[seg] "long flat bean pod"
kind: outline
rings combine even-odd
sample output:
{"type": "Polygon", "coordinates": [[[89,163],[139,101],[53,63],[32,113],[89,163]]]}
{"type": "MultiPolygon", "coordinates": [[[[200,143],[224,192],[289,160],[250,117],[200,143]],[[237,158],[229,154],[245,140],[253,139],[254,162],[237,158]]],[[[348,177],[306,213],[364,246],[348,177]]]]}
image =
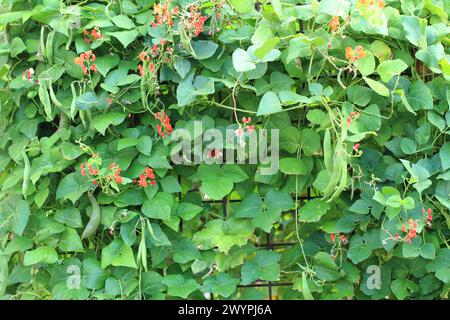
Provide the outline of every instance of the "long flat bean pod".
{"type": "Polygon", "coordinates": [[[96,199],[95,198],[92,194],[92,193],[88,192],[87,194],[91,204],[92,208],[92,213],[89,221],[84,230],[82,234],[82,239],[85,239],[94,235],[98,228],[100,224],[101,218],[101,210],[96,199]]]}

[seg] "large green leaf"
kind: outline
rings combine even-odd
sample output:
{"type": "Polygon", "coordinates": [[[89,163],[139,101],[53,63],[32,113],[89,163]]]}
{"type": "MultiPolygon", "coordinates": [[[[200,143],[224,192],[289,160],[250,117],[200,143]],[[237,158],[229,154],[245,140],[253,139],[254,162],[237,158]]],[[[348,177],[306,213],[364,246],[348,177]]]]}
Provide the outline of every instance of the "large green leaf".
{"type": "Polygon", "coordinates": [[[212,57],[216,51],[217,47],[219,46],[215,43],[211,41],[199,40],[192,42],[192,47],[194,51],[195,55],[194,57],[198,60],[203,60],[212,57]]]}
{"type": "Polygon", "coordinates": [[[174,201],[172,196],[168,193],[163,192],[159,192],[151,199],[146,199],[142,207],[142,213],[148,217],[156,219],[169,220],[171,217],[171,212],[174,201]]]}
{"type": "Polygon", "coordinates": [[[0,232],[5,227],[13,231],[16,235],[22,236],[27,225],[30,215],[30,209],[28,203],[24,200],[17,196],[10,196],[2,201],[2,206],[1,204],[2,211],[0,214],[0,222],[3,222],[0,226],[0,232]]]}
{"type": "Polygon", "coordinates": [[[179,297],[185,299],[194,291],[200,288],[200,285],[193,279],[186,279],[181,275],[167,275],[162,281],[168,288],[168,294],[175,297],[179,297]]]}
{"type": "Polygon", "coordinates": [[[60,182],[57,188],[56,193],[56,199],[70,199],[73,203],[81,197],[83,193],[87,191],[92,188],[92,184],[86,177],[82,177],[80,173],[70,173],[63,178],[60,182]]]}
{"type": "Polygon", "coordinates": [[[242,267],[241,271],[242,283],[243,285],[247,285],[257,280],[275,281],[279,280],[280,272],[280,268],[279,261],[281,257],[280,254],[273,251],[259,250],[255,257],[252,261],[246,261],[242,267]]]}
{"type": "Polygon", "coordinates": [[[36,249],[31,251],[29,251],[25,252],[24,259],[24,265],[27,266],[33,265],[38,263],[51,264],[55,263],[58,259],[58,256],[54,248],[47,246],[41,246],[36,249]]]}
{"type": "Polygon", "coordinates": [[[234,69],[238,72],[245,72],[250,71],[256,68],[256,66],[252,61],[251,57],[250,56],[245,50],[238,48],[237,48],[233,53],[232,57],[234,69]]]}
{"type": "Polygon", "coordinates": [[[282,109],[280,101],[277,94],[272,91],[270,91],[265,93],[260,101],[257,113],[257,115],[268,115],[274,113],[276,113],[282,111],[282,109]]]}
{"type": "Polygon", "coordinates": [[[373,80],[369,78],[364,78],[364,79],[371,89],[375,91],[378,94],[382,96],[388,97],[390,95],[389,90],[385,85],[377,81],[373,80]]]}
{"type": "Polygon", "coordinates": [[[117,238],[107,246],[103,248],[101,255],[101,266],[104,270],[108,265],[116,266],[120,266],[133,268],[137,268],[134,256],[133,251],[130,246],[126,245],[121,239],[117,238]]]}
{"type": "Polygon", "coordinates": [[[111,125],[116,125],[114,126],[121,124],[124,120],[126,116],[124,113],[118,112],[109,112],[107,113],[98,115],[92,119],[92,123],[93,127],[103,135],[104,135],[107,128],[111,125]]]}
{"type": "Polygon", "coordinates": [[[138,35],[138,32],[135,30],[132,30],[128,31],[123,31],[107,32],[106,34],[114,37],[118,39],[119,41],[125,48],[135,40],[138,35]]]}
{"type": "Polygon", "coordinates": [[[116,26],[123,29],[132,29],[136,26],[135,25],[132,20],[128,17],[124,15],[118,15],[111,18],[111,19],[116,26]]]}
{"type": "Polygon", "coordinates": [[[442,168],[444,171],[448,169],[450,169],[450,142],[446,142],[441,148],[439,152],[442,168]]]}
{"type": "Polygon", "coordinates": [[[325,215],[330,208],[330,206],[325,200],[319,199],[314,199],[307,202],[302,206],[300,207],[299,214],[299,219],[308,222],[318,222],[323,215],[325,215]]]}
{"type": "Polygon", "coordinates": [[[406,97],[409,103],[413,110],[417,111],[422,110],[433,110],[433,98],[430,90],[423,82],[419,81],[412,84],[406,97]]]}
{"type": "Polygon", "coordinates": [[[238,219],[231,218],[231,219],[225,221],[220,219],[213,220],[207,223],[204,229],[194,234],[193,240],[201,250],[206,250],[211,249],[217,246],[219,251],[227,253],[233,246],[241,246],[245,245],[252,234],[254,230],[254,228],[248,220],[238,219]]]}
{"type": "Polygon", "coordinates": [[[397,60],[392,60],[384,61],[379,64],[377,68],[377,72],[380,76],[383,82],[387,82],[392,79],[395,75],[399,75],[408,67],[406,63],[399,59],[395,59],[397,60]]]}
{"type": "Polygon", "coordinates": [[[237,279],[230,276],[226,273],[221,272],[215,276],[211,276],[205,279],[203,286],[203,290],[214,293],[226,298],[230,296],[235,292],[236,288],[240,281],[237,279]]]}
{"type": "Polygon", "coordinates": [[[355,235],[351,238],[348,253],[348,257],[353,263],[357,264],[365,260],[370,257],[372,251],[368,245],[363,239],[360,235],[355,235]]]}
{"type": "Polygon", "coordinates": [[[281,172],[282,172],[289,175],[305,175],[307,172],[307,167],[305,163],[302,159],[292,158],[282,158],[279,163],[280,168],[279,168],[281,172]]]}

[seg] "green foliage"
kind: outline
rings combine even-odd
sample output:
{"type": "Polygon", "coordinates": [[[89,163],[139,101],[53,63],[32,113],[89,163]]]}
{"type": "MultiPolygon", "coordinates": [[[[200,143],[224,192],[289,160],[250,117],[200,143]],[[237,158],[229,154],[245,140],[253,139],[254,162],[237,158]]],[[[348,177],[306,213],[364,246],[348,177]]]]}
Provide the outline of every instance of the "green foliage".
{"type": "MultiPolygon", "coordinates": [[[[449,1],[359,1],[341,0],[256,2],[252,0],[201,0],[191,13],[190,1],[153,1],[131,0],[99,2],[92,1],[20,0],[0,4],[0,136],[0,299],[204,299],[207,293],[218,299],[266,298],[266,291],[244,287],[258,281],[292,283],[272,289],[278,299],[448,299],[450,284],[450,141],[450,62],[448,17],[450,10],[449,1]],[[182,151],[171,130],[185,128],[198,138],[209,129],[233,130],[244,145],[251,129],[279,129],[280,155],[278,171],[264,176],[265,164],[174,164],[170,157],[182,151]],[[373,288],[369,266],[380,267],[380,287],[373,288]],[[264,245],[268,238],[272,243],[295,242],[292,247],[264,245]],[[202,123],[201,133],[194,128],[194,121],[202,123]]],[[[202,146],[219,148],[222,141],[210,141],[202,146]]],[[[221,157],[211,152],[207,158],[221,157]]]]}

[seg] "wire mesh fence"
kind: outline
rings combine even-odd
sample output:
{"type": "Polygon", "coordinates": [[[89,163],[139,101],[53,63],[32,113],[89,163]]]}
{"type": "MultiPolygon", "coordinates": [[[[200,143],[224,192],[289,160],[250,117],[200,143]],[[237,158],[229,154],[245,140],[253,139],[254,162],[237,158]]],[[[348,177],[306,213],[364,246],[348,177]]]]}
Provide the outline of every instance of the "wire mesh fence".
{"type": "MultiPolygon", "coordinates": [[[[274,297],[273,292],[273,287],[289,287],[294,284],[291,282],[275,281],[277,282],[269,281],[262,281],[258,280],[250,284],[244,285],[241,284],[236,287],[241,288],[267,288],[267,296],[268,300],[273,300],[274,297]]],[[[257,250],[265,249],[270,250],[274,250],[282,248],[289,248],[298,244],[298,242],[287,241],[285,242],[273,242],[274,228],[272,228],[270,232],[266,233],[265,242],[258,245],[257,250]]],[[[243,199],[229,199],[226,197],[221,200],[203,200],[203,203],[221,205],[224,219],[225,218],[229,217],[229,203],[240,203],[243,199]]],[[[311,195],[311,189],[307,187],[306,196],[301,196],[293,197],[293,201],[298,201],[299,205],[297,209],[299,208],[301,204],[317,197],[311,195]]],[[[181,201],[183,197],[182,192],[178,192],[178,200],[181,201]]],[[[183,232],[183,219],[180,222],[180,232],[183,232]]],[[[182,182],[181,176],[179,174],[178,179],[180,186],[182,182]]],[[[295,210],[291,210],[290,213],[295,215],[295,210]]],[[[210,299],[215,298],[211,294],[210,299]]]]}

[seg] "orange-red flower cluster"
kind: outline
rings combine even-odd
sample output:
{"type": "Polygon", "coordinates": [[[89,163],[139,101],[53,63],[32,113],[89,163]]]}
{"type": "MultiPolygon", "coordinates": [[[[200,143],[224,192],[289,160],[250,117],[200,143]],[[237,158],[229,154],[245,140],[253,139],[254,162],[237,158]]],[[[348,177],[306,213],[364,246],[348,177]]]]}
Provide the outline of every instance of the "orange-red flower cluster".
{"type": "MultiPolygon", "coordinates": [[[[88,165],[89,173],[89,175],[94,176],[94,175],[98,175],[99,170],[98,169],[93,167],[93,165],[88,165]]],[[[88,163],[83,163],[80,165],[81,175],[83,176],[87,176],[86,169],[86,164],[88,163]]]]}
{"type": "Polygon", "coordinates": [[[156,24],[155,21],[152,21],[151,24],[154,29],[158,25],[166,24],[170,27],[172,27],[174,23],[173,19],[173,15],[176,15],[175,16],[179,14],[179,9],[177,5],[171,12],[171,11],[169,7],[171,1],[169,0],[162,4],[160,3],[154,5],[153,13],[155,14],[156,18],[156,24]]]}
{"type": "Polygon", "coordinates": [[[384,8],[385,4],[383,0],[359,0],[359,4],[360,3],[364,5],[368,4],[370,8],[371,7],[375,5],[376,5],[380,8],[384,8]]]}
{"type": "Polygon", "coordinates": [[[152,56],[154,57],[158,56],[158,51],[159,53],[160,49],[158,45],[159,44],[154,43],[156,44],[153,44],[152,49],[152,56]]]}
{"type": "Polygon", "coordinates": [[[164,139],[166,135],[170,135],[173,130],[173,129],[170,123],[170,119],[164,111],[160,111],[162,112],[157,112],[155,115],[155,119],[159,120],[160,122],[161,123],[156,125],[158,135],[162,137],[164,139]]]}
{"type": "Polygon", "coordinates": [[[360,112],[355,112],[353,111],[351,112],[349,117],[347,117],[347,126],[350,126],[352,121],[360,117],[360,112]]]}
{"type": "Polygon", "coordinates": [[[139,73],[141,77],[145,76],[146,70],[148,70],[154,75],[156,74],[156,71],[155,66],[153,62],[150,62],[150,58],[149,54],[145,51],[141,51],[139,55],[139,59],[142,63],[143,64],[139,64],[138,67],[139,73]],[[148,63],[148,65],[147,69],[145,69],[144,64],[148,63]]]}
{"type": "Polygon", "coordinates": [[[22,73],[22,79],[30,82],[33,82],[33,77],[34,73],[35,73],[33,68],[30,68],[26,70],[25,73],[22,73]]]}
{"type": "MultiPolygon", "coordinates": [[[[99,172],[99,169],[90,164],[86,163],[82,163],[80,166],[81,175],[84,176],[98,176],[99,172]]],[[[112,172],[112,174],[106,178],[116,181],[115,182],[120,184],[123,183],[123,177],[120,176],[121,170],[120,166],[115,164],[116,163],[112,163],[109,167],[112,172]]],[[[93,180],[92,183],[96,185],[98,184],[96,180],[93,180]]]]}
{"type": "Polygon", "coordinates": [[[247,125],[252,121],[251,117],[244,117],[243,116],[242,121],[244,125],[243,128],[239,123],[239,127],[234,131],[235,135],[239,138],[239,142],[242,147],[244,147],[246,144],[244,140],[245,129],[246,131],[247,129],[248,134],[250,134],[254,131],[255,127],[254,125],[247,125]]]}
{"type": "Polygon", "coordinates": [[[432,210],[430,207],[427,211],[427,218],[426,216],[427,221],[432,222],[433,217],[432,216],[432,210]]]}
{"type": "Polygon", "coordinates": [[[248,133],[250,134],[254,131],[255,127],[254,125],[247,125],[250,124],[252,120],[251,117],[244,117],[243,116],[242,121],[244,125],[244,128],[247,128],[248,133]]]}
{"type": "Polygon", "coordinates": [[[102,38],[102,35],[99,29],[98,28],[94,28],[89,32],[88,30],[84,29],[83,32],[82,31],[84,41],[88,44],[93,40],[96,40],[102,38]]]}
{"type": "Polygon", "coordinates": [[[150,57],[148,53],[145,51],[143,51],[139,53],[139,60],[142,62],[148,62],[150,61],[150,57]]]}
{"type": "Polygon", "coordinates": [[[113,171],[113,176],[112,176],[116,183],[117,183],[121,184],[123,181],[123,177],[120,176],[121,170],[120,166],[114,163],[112,163],[109,168],[113,171]]]}
{"type": "Polygon", "coordinates": [[[245,115],[242,119],[242,121],[245,125],[246,124],[250,123],[252,119],[250,118],[252,117],[247,117],[246,119],[245,115]]]}
{"type": "Polygon", "coordinates": [[[409,219],[407,225],[403,224],[402,225],[402,232],[407,233],[405,238],[408,243],[411,244],[413,238],[417,238],[417,228],[418,224],[417,221],[413,220],[414,219],[409,219]]]}
{"type": "Polygon", "coordinates": [[[365,57],[366,56],[366,52],[364,48],[362,46],[358,46],[354,49],[348,46],[345,50],[345,56],[347,60],[350,60],[355,62],[359,59],[361,59],[365,57]]]}
{"type": "Polygon", "coordinates": [[[139,176],[139,181],[138,179],[134,179],[134,183],[135,183],[142,187],[146,187],[149,185],[153,186],[154,185],[156,184],[154,172],[150,167],[146,167],[144,170],[144,173],[139,176]]]}
{"type": "Polygon", "coordinates": [[[339,19],[339,17],[338,16],[334,16],[330,22],[329,21],[329,26],[330,26],[332,31],[336,31],[338,28],[340,24],[339,19]]]}
{"type": "Polygon", "coordinates": [[[97,68],[94,62],[96,61],[96,57],[94,53],[90,50],[80,54],[79,56],[74,59],[74,63],[78,65],[82,68],[84,76],[85,74],[86,76],[89,70],[95,72],[93,73],[97,73],[97,68]]]}
{"type": "Polygon", "coordinates": [[[337,238],[335,237],[338,236],[339,236],[340,241],[345,244],[347,241],[347,239],[345,235],[344,234],[340,234],[340,232],[337,233],[339,234],[331,233],[330,235],[330,239],[332,243],[335,243],[337,238]]]}
{"type": "Polygon", "coordinates": [[[430,209],[429,207],[425,212],[425,208],[422,208],[422,212],[425,213],[426,213],[426,221],[429,227],[430,226],[431,228],[433,218],[432,211],[431,207],[430,209]]]}
{"type": "Polygon", "coordinates": [[[203,31],[203,28],[204,24],[208,18],[207,16],[202,16],[200,10],[199,6],[191,5],[188,13],[187,16],[182,18],[186,30],[191,33],[196,37],[203,31]]]}
{"type": "MultiPolygon", "coordinates": [[[[397,241],[406,242],[410,244],[412,243],[412,239],[417,238],[417,236],[418,220],[410,219],[408,219],[407,223],[403,223],[401,229],[402,233],[403,231],[404,236],[400,236],[399,233],[396,233],[395,236],[389,235],[391,236],[387,239],[382,242],[385,243],[389,239],[397,241]]],[[[427,222],[429,226],[431,226],[432,216],[432,209],[430,208],[426,211],[427,217],[427,222]]],[[[425,209],[423,207],[421,212],[425,213],[425,209]]]]}
{"type": "MultiPolygon", "coordinates": [[[[84,176],[88,176],[88,174],[92,177],[98,175],[99,171],[99,170],[92,165],[87,165],[87,163],[82,163],[80,166],[81,175],[84,176]],[[86,164],[88,167],[88,173],[86,172],[86,164]]],[[[94,177],[91,184],[97,185],[97,181],[96,181],[94,177]]]]}

